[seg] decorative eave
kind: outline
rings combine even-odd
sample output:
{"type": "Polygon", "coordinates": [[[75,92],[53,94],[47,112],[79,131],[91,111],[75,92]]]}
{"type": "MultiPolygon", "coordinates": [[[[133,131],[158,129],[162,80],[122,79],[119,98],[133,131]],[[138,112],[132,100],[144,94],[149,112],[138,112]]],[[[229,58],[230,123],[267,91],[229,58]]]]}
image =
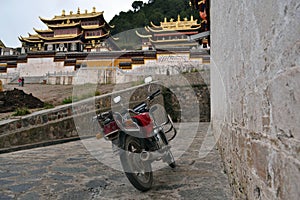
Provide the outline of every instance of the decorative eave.
{"type": "Polygon", "coordinates": [[[21,37],[18,37],[18,38],[21,42],[36,43],[40,43],[44,41],[38,38],[26,37],[19,36],[21,37]]]}
{"type": "Polygon", "coordinates": [[[53,16],[55,17],[51,19],[47,19],[40,17],[39,17],[41,21],[47,24],[50,24],[57,23],[57,21],[64,21],[69,19],[70,20],[74,20],[74,19],[78,20],[92,18],[98,17],[103,15],[103,12],[95,12],[90,13],[74,14],[67,15],[53,16]]]}
{"type": "Polygon", "coordinates": [[[110,36],[110,39],[111,37],[114,41],[118,41],[120,39],[117,37],[110,36]]]}
{"type": "Polygon", "coordinates": [[[29,37],[22,37],[24,38],[34,40],[34,39],[39,40],[38,34],[32,34],[28,33],[29,37]]]}
{"type": "Polygon", "coordinates": [[[161,27],[157,25],[156,25],[151,21],[150,20],[150,25],[155,28],[160,29],[161,29],[161,27]]]}
{"type": "Polygon", "coordinates": [[[72,22],[74,23],[67,23],[53,25],[49,24],[46,25],[50,28],[55,28],[53,29],[57,28],[61,28],[74,27],[78,26],[82,23],[80,21],[76,23],[72,22]]]}
{"type": "Polygon", "coordinates": [[[150,38],[153,36],[151,35],[145,35],[141,34],[136,30],[135,32],[138,37],[143,38],[150,38]]]}
{"type": "Polygon", "coordinates": [[[112,25],[108,24],[108,25],[111,29],[115,28],[115,25],[112,25]]]}
{"type": "Polygon", "coordinates": [[[192,27],[182,28],[180,27],[172,29],[171,28],[169,29],[164,28],[166,29],[164,29],[156,30],[148,26],[147,25],[146,30],[150,30],[148,31],[156,33],[154,32],[160,32],[175,31],[182,31],[195,30],[199,30],[201,27],[201,25],[196,26],[198,27],[192,27]]]}
{"type": "Polygon", "coordinates": [[[44,37],[40,35],[39,34],[39,38],[41,38],[43,40],[48,41],[63,40],[77,39],[79,37],[83,34],[83,30],[80,34],[72,35],[55,36],[53,37],[44,37]]]}
{"type": "Polygon", "coordinates": [[[45,30],[40,30],[33,28],[34,31],[39,34],[42,33],[53,33],[53,30],[49,29],[45,30]]]}
{"type": "Polygon", "coordinates": [[[105,23],[101,25],[94,25],[82,26],[81,24],[81,28],[85,30],[90,30],[99,29],[105,27],[105,23]]]}
{"type": "Polygon", "coordinates": [[[110,33],[110,31],[106,32],[108,33],[102,35],[96,36],[85,36],[85,39],[89,40],[92,39],[100,39],[109,35],[110,33]]]}

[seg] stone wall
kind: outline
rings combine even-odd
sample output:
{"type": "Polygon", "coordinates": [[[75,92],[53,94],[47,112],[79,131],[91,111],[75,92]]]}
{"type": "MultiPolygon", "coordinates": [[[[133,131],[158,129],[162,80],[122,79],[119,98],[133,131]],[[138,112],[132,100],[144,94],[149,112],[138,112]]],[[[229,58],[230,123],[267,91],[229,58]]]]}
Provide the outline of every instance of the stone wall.
{"type": "Polygon", "coordinates": [[[220,0],[211,2],[211,70],[212,126],[234,193],[237,199],[299,199],[300,195],[299,185],[300,179],[300,63],[300,23],[300,2],[296,0],[237,1],[220,0]]]}
{"type": "Polygon", "coordinates": [[[135,100],[130,102],[133,104],[141,99],[146,99],[146,94],[138,89],[140,87],[133,87],[131,88],[110,94],[108,94],[73,103],[68,105],[63,105],[52,109],[39,111],[23,117],[1,121],[0,126],[0,149],[10,148],[16,146],[32,144],[36,143],[53,141],[67,138],[78,137],[78,131],[80,132],[79,136],[82,137],[95,136],[97,131],[91,128],[95,125],[92,119],[98,111],[105,111],[111,108],[111,96],[115,96],[119,95],[126,96],[131,96],[130,94],[137,90],[141,92],[135,93],[135,100]],[[81,131],[84,130],[84,133],[81,131]]]}

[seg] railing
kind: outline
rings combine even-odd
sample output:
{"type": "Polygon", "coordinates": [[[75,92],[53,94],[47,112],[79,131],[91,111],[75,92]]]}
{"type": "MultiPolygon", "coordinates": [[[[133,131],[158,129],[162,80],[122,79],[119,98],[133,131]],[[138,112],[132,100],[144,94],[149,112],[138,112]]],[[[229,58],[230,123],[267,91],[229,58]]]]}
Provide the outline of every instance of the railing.
{"type": "Polygon", "coordinates": [[[47,77],[52,76],[75,76],[77,72],[73,71],[68,72],[70,71],[63,72],[65,71],[61,71],[59,72],[51,72],[53,73],[48,72],[46,75],[47,77]]]}
{"type": "Polygon", "coordinates": [[[1,74],[0,72],[0,79],[6,79],[8,83],[11,83],[15,81],[19,78],[20,74],[16,72],[15,73],[11,73],[1,74]]]}

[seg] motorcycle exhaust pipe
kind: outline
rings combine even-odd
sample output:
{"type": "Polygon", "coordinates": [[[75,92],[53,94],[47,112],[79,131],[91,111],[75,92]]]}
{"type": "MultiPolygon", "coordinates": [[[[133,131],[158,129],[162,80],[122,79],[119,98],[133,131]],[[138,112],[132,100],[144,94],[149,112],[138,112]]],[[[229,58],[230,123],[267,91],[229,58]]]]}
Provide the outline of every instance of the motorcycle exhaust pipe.
{"type": "Polygon", "coordinates": [[[154,152],[153,152],[144,151],[140,153],[140,159],[143,161],[149,161],[160,160],[166,153],[167,152],[160,153],[156,151],[154,152]]]}
{"type": "Polygon", "coordinates": [[[142,151],[140,155],[140,159],[143,161],[148,161],[150,158],[150,152],[144,151],[142,151]]]}

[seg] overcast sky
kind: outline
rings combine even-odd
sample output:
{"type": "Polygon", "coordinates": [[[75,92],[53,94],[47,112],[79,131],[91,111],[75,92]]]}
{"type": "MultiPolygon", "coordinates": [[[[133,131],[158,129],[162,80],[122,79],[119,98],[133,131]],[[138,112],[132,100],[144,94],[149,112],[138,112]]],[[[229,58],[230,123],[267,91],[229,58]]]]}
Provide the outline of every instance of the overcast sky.
{"type": "MultiPolygon", "coordinates": [[[[114,15],[119,14],[120,10],[126,12],[132,8],[132,2],[135,0],[1,0],[0,7],[0,40],[8,47],[17,47],[22,46],[17,36],[28,36],[28,33],[35,33],[33,28],[40,29],[47,29],[47,27],[40,21],[39,16],[48,19],[52,19],[56,15],[61,15],[63,8],[68,15],[71,10],[75,14],[79,6],[82,13],[87,9],[90,13],[93,7],[96,7],[96,11],[104,11],[104,19],[108,22],[112,19],[114,15]]],[[[143,0],[144,2],[148,2],[148,0],[143,0]]]]}

